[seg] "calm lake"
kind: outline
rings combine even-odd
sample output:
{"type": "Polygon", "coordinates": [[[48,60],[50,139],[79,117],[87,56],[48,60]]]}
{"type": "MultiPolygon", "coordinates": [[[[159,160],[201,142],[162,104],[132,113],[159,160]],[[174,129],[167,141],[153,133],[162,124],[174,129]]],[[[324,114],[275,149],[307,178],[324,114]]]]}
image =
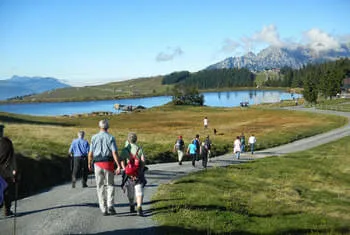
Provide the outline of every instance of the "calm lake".
{"type": "MultiPolygon", "coordinates": [[[[158,96],[160,97],[137,98],[131,99],[109,100],[96,101],[74,102],[44,103],[13,104],[0,104],[0,111],[19,114],[25,114],[39,116],[48,116],[67,115],[89,113],[98,111],[117,112],[113,106],[115,103],[126,105],[141,105],[148,108],[165,104],[171,101],[171,96],[158,96]]],[[[292,94],[285,92],[275,90],[271,91],[255,90],[253,91],[238,91],[216,92],[209,92],[203,93],[205,102],[204,105],[215,107],[232,107],[239,106],[241,102],[249,102],[250,105],[263,103],[280,102],[280,100],[290,100],[294,97],[299,98],[302,96],[298,94],[292,94]]]]}

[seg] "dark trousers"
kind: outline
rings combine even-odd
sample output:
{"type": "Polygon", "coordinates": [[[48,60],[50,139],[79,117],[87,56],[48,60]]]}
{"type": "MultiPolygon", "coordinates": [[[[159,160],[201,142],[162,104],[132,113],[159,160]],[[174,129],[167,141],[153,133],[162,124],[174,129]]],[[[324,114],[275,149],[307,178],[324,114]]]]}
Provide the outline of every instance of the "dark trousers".
{"type": "Polygon", "coordinates": [[[204,152],[201,154],[202,160],[202,165],[205,169],[207,166],[208,156],[208,152],[204,152]]]}
{"type": "Polygon", "coordinates": [[[15,196],[15,183],[14,183],[12,178],[7,178],[9,179],[5,179],[8,185],[6,189],[4,191],[3,205],[6,215],[11,209],[11,204],[13,200],[14,202],[15,196]]]}
{"type": "Polygon", "coordinates": [[[192,166],[195,166],[195,163],[197,154],[190,154],[190,156],[192,160],[192,166]]]}
{"type": "Polygon", "coordinates": [[[86,185],[88,176],[88,161],[87,157],[74,157],[73,164],[72,181],[72,182],[76,182],[78,175],[81,171],[82,179],[82,185],[86,185]]]}

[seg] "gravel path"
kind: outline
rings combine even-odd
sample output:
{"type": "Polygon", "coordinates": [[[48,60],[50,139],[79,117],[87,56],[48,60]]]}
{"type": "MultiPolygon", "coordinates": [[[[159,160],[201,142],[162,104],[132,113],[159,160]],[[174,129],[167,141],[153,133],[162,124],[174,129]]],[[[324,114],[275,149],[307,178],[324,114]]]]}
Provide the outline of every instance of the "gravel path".
{"type": "MultiPolygon", "coordinates": [[[[167,183],[171,180],[185,175],[190,172],[202,170],[200,160],[195,168],[191,167],[191,162],[185,162],[181,167],[176,163],[168,163],[149,165],[149,170],[147,174],[148,184],[145,189],[144,210],[145,216],[141,217],[130,215],[127,197],[119,187],[121,177],[116,175],[116,199],[115,206],[117,213],[115,216],[102,216],[97,204],[97,198],[94,179],[91,175],[88,181],[89,188],[79,188],[80,184],[73,190],[70,183],[54,187],[36,195],[19,200],[17,206],[16,229],[16,234],[22,235],[31,234],[134,234],[154,234],[157,226],[151,218],[153,214],[158,212],[150,209],[152,203],[151,196],[156,192],[158,185],[167,183]]],[[[254,158],[260,158],[268,156],[275,156],[307,149],[350,135],[350,125],[348,125],[326,133],[296,141],[292,143],[274,148],[259,151],[254,154],[254,158]]],[[[208,163],[209,167],[237,164],[247,161],[251,157],[250,154],[244,153],[240,161],[233,160],[231,154],[228,154],[214,158],[211,162],[208,163]]],[[[14,234],[14,218],[8,218],[0,217],[0,235],[14,234]]],[[[323,110],[307,109],[300,107],[291,107],[290,110],[306,111],[313,112],[340,115],[350,118],[350,113],[336,112],[323,110]]]]}

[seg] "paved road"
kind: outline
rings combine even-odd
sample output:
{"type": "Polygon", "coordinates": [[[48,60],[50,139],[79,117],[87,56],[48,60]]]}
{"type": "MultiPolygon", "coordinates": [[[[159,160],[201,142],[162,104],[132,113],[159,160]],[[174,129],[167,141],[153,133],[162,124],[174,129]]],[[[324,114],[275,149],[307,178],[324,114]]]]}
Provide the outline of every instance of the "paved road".
{"type": "MultiPolygon", "coordinates": [[[[97,204],[97,198],[95,184],[92,176],[88,182],[90,187],[72,189],[70,183],[54,187],[44,192],[18,201],[16,224],[16,234],[22,235],[31,234],[124,234],[154,234],[157,226],[151,218],[153,213],[158,213],[150,209],[152,202],[151,197],[156,191],[158,186],[176,178],[183,176],[190,172],[202,170],[200,166],[201,162],[197,162],[197,166],[193,168],[190,162],[186,162],[181,166],[175,163],[169,163],[149,165],[149,170],[147,174],[148,184],[145,189],[145,203],[144,207],[145,215],[144,217],[133,216],[128,213],[129,209],[126,196],[119,187],[120,183],[120,176],[116,176],[116,201],[115,205],[117,213],[115,216],[102,216],[97,204]]],[[[350,126],[348,123],[346,126],[329,132],[281,146],[257,152],[253,157],[260,158],[268,156],[280,155],[310,148],[350,135],[350,126]]],[[[227,154],[215,158],[209,163],[209,167],[222,166],[244,162],[250,158],[250,154],[243,154],[242,160],[238,161],[233,160],[231,154],[227,154]]],[[[0,235],[14,234],[14,218],[6,218],[0,217],[0,235]]],[[[301,107],[292,107],[291,110],[307,111],[340,115],[350,118],[350,113],[328,111],[309,109],[305,109],[301,107]]]]}

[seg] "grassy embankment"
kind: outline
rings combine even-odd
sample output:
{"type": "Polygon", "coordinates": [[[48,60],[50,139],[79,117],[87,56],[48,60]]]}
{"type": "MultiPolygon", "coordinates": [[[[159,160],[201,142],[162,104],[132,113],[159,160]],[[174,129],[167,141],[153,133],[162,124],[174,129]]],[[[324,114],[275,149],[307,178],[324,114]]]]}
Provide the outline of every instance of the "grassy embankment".
{"type": "Polygon", "coordinates": [[[0,113],[0,122],[5,123],[5,135],[10,137],[14,143],[16,153],[21,155],[23,178],[29,180],[29,175],[36,176],[37,185],[32,183],[26,184],[30,192],[34,191],[43,186],[49,186],[69,179],[69,168],[67,158],[67,152],[73,138],[76,138],[76,133],[81,129],[85,131],[88,140],[98,131],[97,124],[100,119],[108,118],[110,122],[110,132],[116,137],[118,146],[123,146],[128,132],[133,131],[138,133],[139,143],[143,146],[149,163],[176,161],[176,157],[172,151],[173,145],[178,135],[182,135],[187,145],[198,132],[203,140],[206,135],[210,135],[214,145],[214,154],[218,155],[231,151],[233,139],[243,131],[247,137],[254,132],[258,140],[257,148],[260,149],[275,146],[313,135],[344,125],[348,120],[334,116],[323,116],[310,113],[302,113],[279,110],[270,110],[251,108],[227,108],[162,106],[137,112],[103,117],[93,116],[86,116],[73,118],[69,117],[37,117],[0,113]],[[209,119],[209,129],[204,131],[202,120],[207,115],[209,119]],[[212,133],[213,127],[219,131],[215,137],[212,133]]]}
{"type": "Polygon", "coordinates": [[[167,234],[350,234],[350,157],[350,136],[340,140],[307,151],[290,154],[286,156],[261,159],[246,164],[234,165],[224,168],[213,168],[184,177],[169,184],[161,186],[153,199],[155,203],[153,207],[156,220],[160,223],[160,234],[167,234]]]}
{"type": "Polygon", "coordinates": [[[319,109],[330,110],[346,112],[350,112],[350,100],[349,98],[343,99],[345,98],[337,98],[339,99],[326,100],[322,100],[317,103],[315,107],[319,109]]]}
{"type": "Polygon", "coordinates": [[[173,85],[162,85],[162,75],[157,77],[153,77],[133,79],[125,81],[115,82],[105,84],[101,85],[80,87],[73,87],[58,89],[51,91],[45,92],[35,95],[27,96],[20,100],[14,100],[11,102],[54,102],[75,101],[98,100],[114,99],[131,98],[140,97],[157,96],[162,95],[169,94],[173,85]]]}

